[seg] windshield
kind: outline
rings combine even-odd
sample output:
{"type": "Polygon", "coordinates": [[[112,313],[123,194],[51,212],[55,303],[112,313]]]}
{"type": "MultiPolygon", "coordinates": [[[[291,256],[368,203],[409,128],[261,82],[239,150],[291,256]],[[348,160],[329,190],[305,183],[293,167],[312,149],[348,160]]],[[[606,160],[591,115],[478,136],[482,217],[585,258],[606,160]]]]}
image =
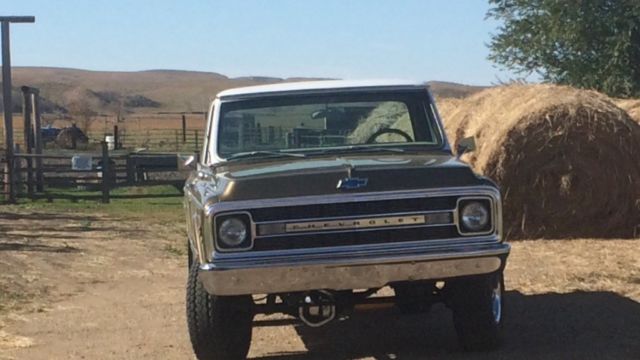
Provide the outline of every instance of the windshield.
{"type": "Polygon", "coordinates": [[[441,145],[441,141],[436,123],[428,111],[427,96],[423,93],[401,93],[396,92],[387,94],[381,93],[315,96],[285,96],[254,100],[245,100],[222,103],[219,115],[217,149],[219,157],[228,158],[248,153],[285,152],[292,151],[300,153],[322,150],[322,151],[385,146],[399,147],[419,145],[433,147],[441,145]]]}

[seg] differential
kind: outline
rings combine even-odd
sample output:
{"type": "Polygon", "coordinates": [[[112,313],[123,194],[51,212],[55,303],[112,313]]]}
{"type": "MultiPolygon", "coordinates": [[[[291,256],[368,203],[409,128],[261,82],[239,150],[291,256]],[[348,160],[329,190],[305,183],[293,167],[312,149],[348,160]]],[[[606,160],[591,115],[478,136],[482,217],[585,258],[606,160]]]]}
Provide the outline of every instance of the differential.
{"type": "Polygon", "coordinates": [[[335,318],[336,314],[336,307],[334,297],[330,292],[322,290],[310,292],[304,295],[303,300],[299,306],[298,313],[299,318],[306,324],[311,327],[318,327],[323,326],[335,318]]]}

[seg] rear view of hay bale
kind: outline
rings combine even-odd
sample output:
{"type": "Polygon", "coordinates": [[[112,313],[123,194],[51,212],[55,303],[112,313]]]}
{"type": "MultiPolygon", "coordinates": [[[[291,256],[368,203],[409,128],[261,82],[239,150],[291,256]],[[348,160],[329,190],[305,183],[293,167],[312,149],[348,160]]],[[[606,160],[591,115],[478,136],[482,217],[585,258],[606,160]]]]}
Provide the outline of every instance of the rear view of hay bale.
{"type": "Polygon", "coordinates": [[[607,97],[595,92],[550,85],[516,85],[488,89],[456,103],[443,106],[440,110],[450,141],[454,144],[465,136],[476,137],[477,150],[464,156],[476,170],[500,183],[504,204],[504,231],[511,238],[633,237],[640,223],[640,126],[607,97]]]}
{"type": "MultiPolygon", "coordinates": [[[[406,106],[402,103],[398,102],[384,102],[379,105],[369,113],[367,117],[360,122],[360,123],[349,136],[349,143],[354,144],[361,144],[366,142],[378,131],[389,128],[401,130],[409,135],[413,134],[410,120],[406,106]]],[[[404,141],[393,134],[383,134],[374,140],[381,142],[400,141],[404,141]]]]}

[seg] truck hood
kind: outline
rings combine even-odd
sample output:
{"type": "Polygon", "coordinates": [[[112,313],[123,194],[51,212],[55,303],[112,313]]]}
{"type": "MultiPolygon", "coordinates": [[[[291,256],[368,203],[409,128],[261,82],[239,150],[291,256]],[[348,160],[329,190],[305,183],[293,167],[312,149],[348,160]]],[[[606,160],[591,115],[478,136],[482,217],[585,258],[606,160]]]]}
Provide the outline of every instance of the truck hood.
{"type": "Polygon", "coordinates": [[[316,157],[299,159],[279,158],[277,160],[228,163],[216,169],[216,180],[220,201],[255,200],[300,196],[323,195],[345,193],[393,191],[430,188],[468,186],[486,184],[487,181],[476,176],[467,164],[460,162],[449,154],[435,153],[431,154],[407,154],[381,155],[363,154],[334,157],[316,157]],[[362,186],[349,189],[338,189],[338,183],[346,178],[356,179],[362,186]]]}

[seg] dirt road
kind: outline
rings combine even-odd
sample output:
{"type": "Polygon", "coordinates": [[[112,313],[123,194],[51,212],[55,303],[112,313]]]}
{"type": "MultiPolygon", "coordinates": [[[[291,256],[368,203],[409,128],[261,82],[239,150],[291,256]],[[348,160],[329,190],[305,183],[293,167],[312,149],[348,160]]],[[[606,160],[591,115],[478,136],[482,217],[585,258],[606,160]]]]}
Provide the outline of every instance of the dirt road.
{"type": "MultiPolygon", "coordinates": [[[[184,287],[186,275],[182,224],[152,219],[123,221],[111,216],[73,213],[27,212],[2,209],[0,213],[0,359],[192,359],[184,317],[184,287]]],[[[317,329],[302,327],[284,317],[258,318],[249,358],[270,359],[353,359],[494,358],[587,358],[640,359],[640,242],[631,240],[575,240],[570,241],[523,241],[515,243],[507,272],[507,305],[506,343],[500,351],[488,354],[464,354],[458,346],[448,310],[440,305],[427,315],[401,316],[394,311],[357,314],[351,319],[317,329]]]]}

